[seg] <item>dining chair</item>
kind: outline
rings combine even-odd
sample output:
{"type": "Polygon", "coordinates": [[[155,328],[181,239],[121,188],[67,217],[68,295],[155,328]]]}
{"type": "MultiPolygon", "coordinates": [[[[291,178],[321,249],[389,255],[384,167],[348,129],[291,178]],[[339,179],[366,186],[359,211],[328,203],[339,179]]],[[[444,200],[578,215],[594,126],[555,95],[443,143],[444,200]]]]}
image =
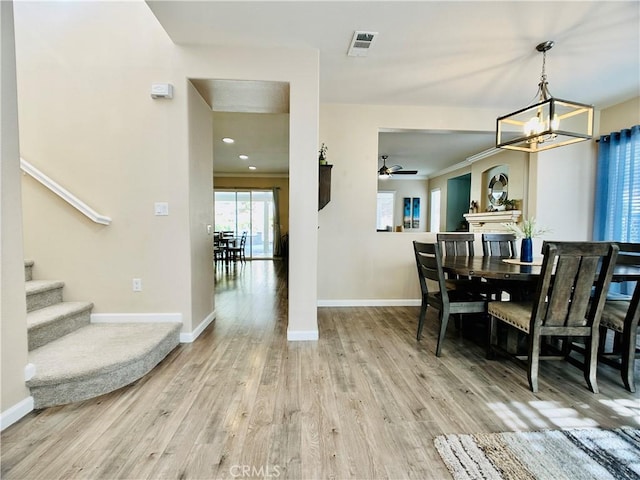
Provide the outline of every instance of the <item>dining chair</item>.
{"type": "Polygon", "coordinates": [[[516,235],[509,233],[483,233],[482,236],[483,256],[499,256],[503,257],[516,258],[518,257],[518,253],[516,245],[516,235]]]}
{"type": "MultiPolygon", "coordinates": [[[[513,258],[518,258],[518,253],[516,243],[516,235],[509,233],[483,233],[482,238],[483,256],[495,256],[513,258]]],[[[494,279],[490,281],[495,291],[494,295],[497,299],[501,298],[502,293],[505,292],[509,294],[511,298],[518,298],[521,294],[521,285],[508,280],[494,279]]]]}
{"type": "MultiPolygon", "coordinates": [[[[600,326],[600,337],[599,360],[608,365],[620,369],[623,383],[626,389],[631,392],[635,392],[634,369],[635,365],[638,328],[640,316],[640,281],[637,281],[631,300],[607,300],[603,311],[600,326]],[[606,337],[609,330],[614,332],[613,345],[610,351],[605,350],[606,337]]],[[[617,259],[617,265],[629,265],[640,266],[640,243],[617,243],[620,249],[617,259]]]]}
{"type": "MultiPolygon", "coordinates": [[[[443,255],[452,256],[474,256],[474,247],[475,235],[472,233],[437,233],[436,238],[437,242],[443,255]]],[[[486,282],[479,279],[473,279],[453,274],[445,274],[448,289],[456,289],[470,291],[476,294],[480,294],[491,297],[495,297],[499,292],[486,282]]]]}
{"type": "Polygon", "coordinates": [[[247,235],[247,231],[243,231],[240,238],[239,244],[235,244],[228,247],[227,252],[230,260],[235,262],[239,260],[245,263],[246,259],[245,254],[245,250],[247,235]]]}
{"type": "Polygon", "coordinates": [[[443,342],[448,324],[449,316],[453,314],[486,313],[487,298],[469,291],[451,289],[447,288],[446,281],[442,267],[442,258],[439,243],[424,243],[413,241],[414,250],[419,281],[422,295],[422,299],[418,322],[417,340],[420,341],[428,306],[431,306],[439,311],[439,329],[436,350],[436,356],[440,356],[443,342]],[[428,282],[433,280],[438,286],[438,290],[430,292],[428,282]]]}
{"type": "Polygon", "coordinates": [[[619,248],[616,244],[605,242],[544,242],[542,251],[544,258],[536,292],[531,302],[489,302],[490,328],[488,357],[492,359],[495,352],[506,353],[498,344],[498,321],[516,328],[528,336],[527,356],[514,355],[519,359],[526,359],[530,390],[538,392],[538,381],[539,359],[568,359],[568,350],[563,348],[564,355],[541,355],[541,339],[551,337],[566,337],[565,343],[573,337],[582,337],[585,342],[585,359],[582,365],[584,376],[588,386],[594,393],[598,393],[596,377],[598,354],[600,321],[619,248]]]}
{"type": "Polygon", "coordinates": [[[440,245],[443,255],[466,256],[474,256],[474,247],[475,235],[472,233],[438,233],[436,237],[437,241],[440,245]]]}
{"type": "Polygon", "coordinates": [[[224,259],[224,254],[225,248],[222,244],[220,240],[220,235],[215,233],[213,243],[214,258],[214,262],[223,261],[224,259]]]}

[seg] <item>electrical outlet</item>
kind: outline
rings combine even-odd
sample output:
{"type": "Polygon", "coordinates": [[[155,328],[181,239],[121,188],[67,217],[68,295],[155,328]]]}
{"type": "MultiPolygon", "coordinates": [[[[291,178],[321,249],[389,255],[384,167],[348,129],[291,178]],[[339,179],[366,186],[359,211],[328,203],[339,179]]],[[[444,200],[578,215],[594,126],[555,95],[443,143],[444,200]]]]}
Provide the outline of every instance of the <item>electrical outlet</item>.
{"type": "Polygon", "coordinates": [[[138,292],[142,291],[142,280],[139,278],[134,278],[133,281],[133,290],[134,292],[138,292]]]}

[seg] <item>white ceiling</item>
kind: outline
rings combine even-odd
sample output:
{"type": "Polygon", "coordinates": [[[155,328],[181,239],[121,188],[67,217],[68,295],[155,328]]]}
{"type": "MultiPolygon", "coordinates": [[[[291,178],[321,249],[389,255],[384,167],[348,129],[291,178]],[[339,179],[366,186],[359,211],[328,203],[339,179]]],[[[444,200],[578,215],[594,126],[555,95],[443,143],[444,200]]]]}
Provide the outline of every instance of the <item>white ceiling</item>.
{"type": "MultiPolygon", "coordinates": [[[[491,107],[507,113],[528,104],[534,97],[543,58],[534,47],[544,40],[555,40],[555,46],[547,55],[547,71],[550,90],[554,96],[605,108],[640,94],[640,2],[576,1],[529,2],[525,1],[488,2],[484,1],[350,1],[217,1],[187,2],[162,0],[146,2],[176,44],[233,45],[258,48],[277,47],[320,50],[320,102],[337,103],[491,107]],[[348,57],[346,53],[355,29],[379,32],[367,57],[348,57]]],[[[427,152],[423,157],[434,157],[427,152]]]]}

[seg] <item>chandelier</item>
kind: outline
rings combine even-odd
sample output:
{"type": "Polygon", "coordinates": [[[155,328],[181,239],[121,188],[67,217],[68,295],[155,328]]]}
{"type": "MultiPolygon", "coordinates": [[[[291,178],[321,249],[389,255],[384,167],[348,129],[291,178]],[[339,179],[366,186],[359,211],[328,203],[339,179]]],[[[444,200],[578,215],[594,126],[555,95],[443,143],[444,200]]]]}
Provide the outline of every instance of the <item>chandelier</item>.
{"type": "Polygon", "coordinates": [[[553,47],[554,41],[547,41],[537,45],[536,50],[543,54],[542,69],[538,90],[535,99],[536,103],[497,119],[496,140],[496,147],[501,148],[529,152],[537,152],[590,139],[593,135],[593,106],[575,102],[554,98],[549,91],[545,69],[546,59],[546,52],[553,47]]]}

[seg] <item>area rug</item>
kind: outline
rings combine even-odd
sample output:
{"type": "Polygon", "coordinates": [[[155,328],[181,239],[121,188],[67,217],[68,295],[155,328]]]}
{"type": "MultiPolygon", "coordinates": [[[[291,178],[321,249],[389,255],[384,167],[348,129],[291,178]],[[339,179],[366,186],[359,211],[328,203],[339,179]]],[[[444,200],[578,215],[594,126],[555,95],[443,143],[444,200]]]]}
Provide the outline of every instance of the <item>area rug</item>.
{"type": "Polygon", "coordinates": [[[613,430],[593,429],[577,429],[561,431],[515,432],[486,434],[442,435],[434,439],[435,446],[454,479],[518,479],[553,480],[568,479],[572,480],[593,479],[640,479],[640,430],[627,427],[613,430]]]}

